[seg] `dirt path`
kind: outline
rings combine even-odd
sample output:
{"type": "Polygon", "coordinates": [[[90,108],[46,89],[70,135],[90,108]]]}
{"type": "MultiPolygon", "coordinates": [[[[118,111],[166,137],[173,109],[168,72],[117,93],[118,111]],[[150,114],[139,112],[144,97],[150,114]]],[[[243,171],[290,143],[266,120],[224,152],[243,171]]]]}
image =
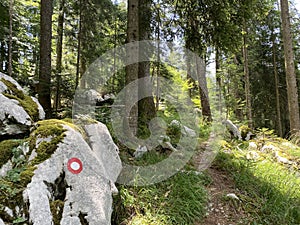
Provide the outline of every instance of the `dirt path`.
{"type": "MultiPolygon", "coordinates": [[[[246,216],[243,210],[241,209],[239,200],[234,199],[226,196],[228,194],[234,194],[238,196],[239,191],[236,188],[234,182],[227,172],[219,169],[213,165],[206,169],[212,180],[211,184],[207,186],[207,190],[209,194],[209,201],[207,207],[207,214],[203,221],[199,221],[194,225],[233,225],[242,224],[242,219],[246,216]]],[[[210,139],[207,143],[202,143],[198,152],[193,159],[194,166],[200,170],[202,170],[203,165],[203,157],[207,154],[207,150],[210,148],[209,143],[210,139]]]]}

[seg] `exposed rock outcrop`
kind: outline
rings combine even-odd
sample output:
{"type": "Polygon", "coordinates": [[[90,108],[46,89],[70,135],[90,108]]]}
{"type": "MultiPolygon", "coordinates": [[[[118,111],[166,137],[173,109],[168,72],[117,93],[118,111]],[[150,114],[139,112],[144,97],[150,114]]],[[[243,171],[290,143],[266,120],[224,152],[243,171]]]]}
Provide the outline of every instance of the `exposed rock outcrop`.
{"type": "Polygon", "coordinates": [[[113,142],[111,137],[105,125],[98,123],[87,125],[83,128],[87,131],[85,133],[82,129],[69,123],[57,120],[46,120],[38,123],[37,128],[26,141],[29,145],[28,151],[15,151],[13,155],[9,160],[12,164],[12,170],[8,171],[5,177],[1,178],[0,184],[8,184],[0,189],[1,194],[0,203],[0,216],[4,224],[11,224],[15,219],[20,219],[27,223],[31,223],[34,225],[60,224],[65,225],[80,225],[83,220],[92,225],[110,224],[110,218],[112,210],[112,195],[116,190],[114,184],[121,170],[121,162],[118,155],[118,148],[113,142]],[[15,201],[11,201],[5,197],[13,192],[16,192],[15,201]],[[17,159],[23,159],[18,163],[16,163],[17,159]],[[12,174],[16,178],[12,179],[12,174]],[[9,211],[13,213],[6,213],[9,211]]]}
{"type": "Polygon", "coordinates": [[[69,121],[55,120],[43,120],[45,116],[44,110],[36,99],[27,95],[20,85],[12,78],[0,72],[0,100],[1,104],[0,113],[0,225],[17,224],[50,225],[78,225],[82,224],[99,225],[109,225],[112,211],[112,194],[116,193],[117,189],[114,184],[122,168],[117,147],[114,143],[106,126],[103,124],[93,120],[81,123],[79,127],[69,121]]]}
{"type": "Polygon", "coordinates": [[[45,118],[45,114],[43,109],[37,100],[33,97],[28,96],[21,87],[15,80],[8,76],[0,72],[0,100],[1,104],[0,117],[0,140],[9,139],[7,138],[23,137],[29,134],[30,129],[36,121],[41,120],[45,118]]]}

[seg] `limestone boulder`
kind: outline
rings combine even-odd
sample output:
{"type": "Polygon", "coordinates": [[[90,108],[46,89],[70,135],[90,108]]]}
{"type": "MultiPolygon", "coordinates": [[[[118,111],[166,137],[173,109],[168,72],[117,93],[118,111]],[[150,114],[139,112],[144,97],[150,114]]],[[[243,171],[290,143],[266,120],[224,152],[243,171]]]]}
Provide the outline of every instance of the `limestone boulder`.
{"type": "MultiPolygon", "coordinates": [[[[0,224],[11,224],[17,219],[24,222],[21,224],[46,225],[58,224],[65,225],[79,225],[83,223],[93,225],[106,225],[111,224],[110,218],[112,211],[112,194],[116,192],[116,188],[114,184],[122,168],[117,146],[114,143],[105,125],[97,122],[81,127],[76,126],[67,122],[56,120],[46,120],[38,122],[36,129],[31,134],[29,138],[22,141],[27,143],[28,149],[17,151],[15,147],[12,156],[9,160],[12,165],[11,171],[7,171],[6,175],[0,178],[0,184],[7,184],[0,191],[0,224]],[[9,201],[9,198],[14,198],[16,201],[9,201]],[[15,193],[13,197],[11,196],[13,192],[15,193]]],[[[1,165],[7,165],[4,161],[1,165]]]]}
{"type": "Polygon", "coordinates": [[[36,98],[28,96],[20,85],[12,78],[0,72],[0,100],[1,104],[0,115],[0,140],[11,138],[21,137],[25,136],[29,134],[30,129],[36,121],[41,120],[45,118],[45,113],[42,107],[36,98]]]}

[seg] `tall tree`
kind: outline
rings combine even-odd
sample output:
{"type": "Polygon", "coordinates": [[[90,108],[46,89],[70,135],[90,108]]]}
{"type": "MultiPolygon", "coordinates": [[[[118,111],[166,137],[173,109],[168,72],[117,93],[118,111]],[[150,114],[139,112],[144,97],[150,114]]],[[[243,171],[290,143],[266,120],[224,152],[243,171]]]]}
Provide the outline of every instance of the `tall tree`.
{"type": "Polygon", "coordinates": [[[279,82],[279,78],[277,64],[277,54],[276,43],[275,24],[275,20],[273,15],[275,14],[274,10],[272,10],[270,14],[271,16],[271,34],[272,48],[273,68],[274,77],[275,83],[276,105],[276,114],[277,132],[280,137],[283,137],[282,121],[281,116],[280,101],[279,82]]]}
{"type": "MultiPolygon", "coordinates": [[[[139,40],[139,0],[128,0],[127,29],[127,43],[135,42],[139,40]]],[[[131,109],[129,106],[132,102],[137,102],[138,96],[138,89],[134,90],[127,90],[125,102],[125,116],[128,116],[128,122],[130,123],[125,125],[125,129],[130,129],[133,134],[137,134],[138,118],[138,106],[134,105],[131,109]]],[[[134,63],[126,66],[126,77],[125,81],[126,85],[127,85],[134,81],[138,79],[139,73],[139,67],[138,63],[134,63]]],[[[133,60],[138,62],[139,53],[139,49],[137,45],[133,45],[126,54],[129,61],[133,60]]]]}
{"type": "Polygon", "coordinates": [[[12,62],[12,57],[13,39],[13,16],[14,12],[13,11],[14,6],[14,2],[15,1],[11,0],[9,2],[9,36],[8,53],[8,75],[11,76],[12,76],[12,67],[13,69],[12,62]]]}
{"type": "Polygon", "coordinates": [[[282,30],[284,50],[286,76],[288,101],[290,129],[291,133],[296,133],[294,132],[300,131],[300,122],[299,111],[298,94],[297,83],[296,79],[294,58],[293,45],[293,41],[291,31],[290,17],[289,10],[289,5],[288,0],[280,0],[281,8],[282,30]]]}
{"type": "Polygon", "coordinates": [[[55,111],[57,114],[58,109],[60,106],[60,86],[61,82],[62,64],[62,60],[63,40],[63,34],[64,22],[65,4],[65,0],[61,0],[59,3],[59,11],[57,29],[57,37],[56,52],[57,56],[56,61],[56,86],[55,105],[55,111]]]}
{"type": "Polygon", "coordinates": [[[253,127],[252,116],[252,110],[250,86],[250,77],[249,70],[248,51],[248,45],[247,41],[248,29],[246,23],[247,22],[244,22],[243,27],[243,45],[242,50],[243,48],[244,69],[245,88],[246,106],[247,118],[248,122],[248,126],[251,128],[253,127]]]}
{"type": "MultiPolygon", "coordinates": [[[[138,103],[138,126],[140,135],[144,135],[146,130],[147,126],[151,119],[155,117],[156,113],[154,101],[152,94],[151,83],[150,79],[147,79],[143,82],[139,82],[138,93],[140,99],[138,103]],[[148,96],[144,98],[141,96],[148,96]]],[[[139,40],[150,40],[151,30],[150,26],[151,18],[151,0],[139,0],[138,20],[139,22],[139,40]]],[[[138,69],[138,78],[141,79],[146,78],[150,78],[150,64],[149,60],[144,62],[139,62],[138,69]]],[[[148,54],[143,46],[139,51],[140,58],[143,54],[148,54]]]]}
{"type": "Polygon", "coordinates": [[[53,9],[52,4],[52,0],[41,0],[41,8],[40,15],[41,13],[40,22],[40,65],[39,78],[38,97],[39,101],[44,109],[46,114],[46,118],[51,118],[51,49],[52,27],[52,13],[53,9]]]}

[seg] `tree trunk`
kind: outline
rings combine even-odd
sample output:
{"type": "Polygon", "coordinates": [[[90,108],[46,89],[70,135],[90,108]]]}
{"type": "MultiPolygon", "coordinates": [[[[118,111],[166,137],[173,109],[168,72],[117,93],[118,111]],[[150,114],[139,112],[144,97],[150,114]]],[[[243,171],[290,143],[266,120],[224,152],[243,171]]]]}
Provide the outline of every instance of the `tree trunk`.
{"type": "MultiPolygon", "coordinates": [[[[138,121],[138,108],[137,104],[136,104],[131,108],[128,106],[132,103],[136,103],[138,102],[138,89],[137,87],[133,90],[127,90],[125,98],[125,115],[127,118],[128,124],[126,123],[124,124],[124,128],[128,134],[132,133],[133,135],[137,135],[138,121]]],[[[139,40],[139,0],[128,0],[128,11],[127,34],[127,43],[134,42],[139,40]]],[[[138,63],[134,63],[126,66],[126,76],[125,81],[126,85],[127,85],[134,81],[138,79],[139,67],[138,63]]],[[[133,60],[134,61],[138,61],[139,53],[139,49],[136,45],[129,49],[128,49],[126,58],[127,57],[129,61],[133,60]]]]}
{"type": "Polygon", "coordinates": [[[299,113],[298,92],[296,78],[295,70],[293,46],[292,41],[291,28],[289,16],[289,7],[288,0],[281,0],[281,10],[282,28],[283,40],[284,50],[285,62],[286,78],[287,88],[288,102],[290,126],[290,130],[292,134],[300,131],[300,120],[299,113]]]}
{"type": "Polygon", "coordinates": [[[78,25],[77,46],[77,55],[76,70],[75,87],[76,90],[79,84],[80,76],[80,64],[81,50],[81,46],[82,28],[82,0],[80,0],[79,3],[79,18],[78,25]]]}
{"type": "Polygon", "coordinates": [[[208,91],[206,77],[206,65],[204,61],[199,58],[201,57],[196,57],[195,61],[196,66],[198,83],[199,89],[200,98],[202,111],[202,114],[204,118],[207,122],[211,122],[212,120],[212,116],[210,106],[208,91]]]}
{"type": "Polygon", "coordinates": [[[41,0],[41,8],[40,31],[40,64],[39,79],[38,98],[46,113],[46,118],[51,118],[51,48],[52,26],[52,0],[41,0]]]}
{"type": "Polygon", "coordinates": [[[244,26],[244,30],[245,34],[243,36],[243,51],[244,65],[244,69],[245,87],[246,107],[247,117],[248,122],[248,126],[251,128],[253,128],[252,115],[252,110],[251,97],[250,86],[249,67],[248,57],[247,38],[247,28],[245,23],[244,26]]]}
{"type": "Polygon", "coordinates": [[[276,53],[275,39],[275,35],[272,30],[272,43],[273,63],[273,67],[275,82],[276,103],[276,115],[277,131],[279,136],[282,137],[283,137],[282,124],[281,116],[280,103],[279,82],[277,66],[276,53]]]}
{"type": "MultiPolygon", "coordinates": [[[[160,35],[161,29],[160,31],[161,21],[160,14],[160,10],[161,9],[157,8],[157,25],[156,29],[157,41],[158,41],[157,46],[157,61],[156,66],[154,63],[153,72],[154,72],[156,68],[156,103],[155,107],[157,112],[159,109],[159,105],[160,97],[159,99],[160,91],[159,92],[160,85],[159,81],[160,75],[160,51],[161,53],[160,44],[160,35]]],[[[160,4],[160,1],[158,0],[158,4],[160,4]]]]}
{"type": "MultiPolygon", "coordinates": [[[[139,135],[144,135],[147,127],[150,120],[154,118],[156,114],[154,101],[152,93],[152,85],[150,79],[149,79],[147,83],[146,79],[144,82],[139,82],[139,88],[138,92],[140,101],[138,103],[138,123],[139,135]],[[144,97],[141,96],[148,96],[144,97]]],[[[151,11],[150,7],[151,5],[151,0],[139,0],[139,40],[149,40],[151,29],[150,31],[151,11]]],[[[146,78],[150,78],[150,62],[146,61],[147,62],[139,62],[138,69],[139,69],[138,74],[138,78],[141,79],[146,78]]],[[[140,48],[139,57],[142,57],[142,54],[148,54],[145,52],[145,48],[140,48]]]]}
{"type": "Polygon", "coordinates": [[[216,90],[218,98],[218,109],[221,117],[222,113],[222,82],[220,72],[220,53],[218,47],[216,47],[215,63],[216,67],[216,78],[217,90],[216,90]]]}
{"type": "Polygon", "coordinates": [[[57,115],[58,109],[59,108],[60,108],[61,101],[60,98],[60,85],[61,81],[62,63],[62,59],[63,39],[63,34],[64,22],[65,4],[65,0],[61,0],[60,2],[59,11],[58,21],[57,36],[57,41],[56,52],[57,56],[56,61],[56,87],[55,106],[55,111],[57,115]]]}
{"type": "Polygon", "coordinates": [[[13,12],[14,0],[10,0],[9,5],[9,36],[8,53],[8,75],[12,77],[12,53],[13,37],[13,12]]]}

